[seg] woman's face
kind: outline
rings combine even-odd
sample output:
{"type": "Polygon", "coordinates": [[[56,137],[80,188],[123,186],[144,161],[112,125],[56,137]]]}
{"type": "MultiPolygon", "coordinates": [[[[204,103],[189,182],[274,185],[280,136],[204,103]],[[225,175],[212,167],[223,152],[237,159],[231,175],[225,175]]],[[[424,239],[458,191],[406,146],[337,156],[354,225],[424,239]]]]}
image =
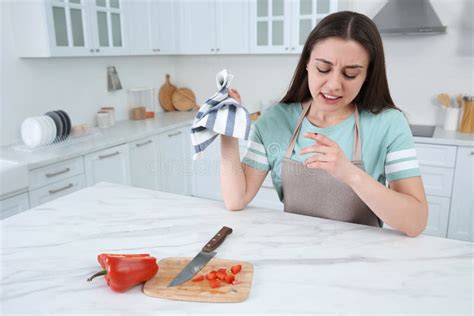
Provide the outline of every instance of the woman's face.
{"type": "Polygon", "coordinates": [[[367,70],[369,63],[369,55],[365,48],[357,42],[353,40],[346,40],[336,37],[330,37],[319,42],[313,47],[307,67],[309,89],[313,99],[313,103],[319,111],[334,112],[343,108],[352,102],[359,92],[367,76],[367,70]]]}

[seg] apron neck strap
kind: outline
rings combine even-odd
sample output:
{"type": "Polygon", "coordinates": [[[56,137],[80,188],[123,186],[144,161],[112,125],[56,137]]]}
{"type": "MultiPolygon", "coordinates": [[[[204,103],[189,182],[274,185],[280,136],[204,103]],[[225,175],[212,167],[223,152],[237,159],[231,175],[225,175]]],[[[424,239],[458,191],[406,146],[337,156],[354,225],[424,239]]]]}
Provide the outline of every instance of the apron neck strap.
{"type": "MultiPolygon", "coordinates": [[[[297,121],[295,128],[285,155],[285,159],[286,158],[290,159],[296,142],[297,137],[301,129],[302,123],[311,106],[312,102],[308,104],[304,105],[300,116],[297,121]]],[[[353,157],[353,161],[361,161],[361,145],[360,136],[359,129],[360,131],[359,122],[359,113],[356,105],[354,114],[355,116],[354,134],[353,157]]]]}

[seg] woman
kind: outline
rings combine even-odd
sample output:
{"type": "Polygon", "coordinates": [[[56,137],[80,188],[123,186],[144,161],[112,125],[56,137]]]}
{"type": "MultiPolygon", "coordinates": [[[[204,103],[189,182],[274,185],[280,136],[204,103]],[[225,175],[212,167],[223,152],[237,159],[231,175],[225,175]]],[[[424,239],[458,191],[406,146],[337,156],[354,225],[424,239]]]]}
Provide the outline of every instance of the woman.
{"type": "MultiPolygon", "coordinates": [[[[221,136],[221,182],[225,205],[230,210],[241,210],[253,199],[269,171],[272,170],[272,180],[286,211],[301,214],[375,226],[385,223],[409,236],[415,237],[424,230],[427,220],[427,204],[410,129],[402,112],[396,108],[390,96],[386,75],[382,42],[375,24],[366,16],[353,12],[338,12],[325,17],[309,35],[304,47],[290,87],[280,103],[269,108],[256,123],[251,134],[248,150],[241,163],[239,155],[238,139],[221,136]]],[[[234,90],[229,94],[240,100],[238,92],[234,90]]]]}

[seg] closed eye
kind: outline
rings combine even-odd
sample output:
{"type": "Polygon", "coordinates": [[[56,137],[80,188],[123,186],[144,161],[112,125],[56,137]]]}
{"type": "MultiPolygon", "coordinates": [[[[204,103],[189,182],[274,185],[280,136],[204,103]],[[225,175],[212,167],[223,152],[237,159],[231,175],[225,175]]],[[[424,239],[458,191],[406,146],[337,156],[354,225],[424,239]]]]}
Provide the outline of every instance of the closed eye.
{"type": "MultiPolygon", "coordinates": [[[[344,72],[344,76],[348,79],[355,79],[357,76],[358,75],[354,75],[352,76],[345,73],[344,72]]],[[[318,72],[325,74],[330,72],[330,68],[329,70],[324,70],[317,68],[318,72]]]]}

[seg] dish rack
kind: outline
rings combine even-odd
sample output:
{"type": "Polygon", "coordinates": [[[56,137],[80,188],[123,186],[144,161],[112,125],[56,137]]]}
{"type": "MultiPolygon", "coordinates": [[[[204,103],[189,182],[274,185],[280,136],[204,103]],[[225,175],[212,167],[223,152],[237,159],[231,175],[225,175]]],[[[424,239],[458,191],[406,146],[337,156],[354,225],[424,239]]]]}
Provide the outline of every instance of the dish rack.
{"type": "Polygon", "coordinates": [[[57,139],[52,144],[44,145],[33,148],[27,147],[21,139],[15,142],[11,145],[11,149],[15,151],[26,152],[32,153],[33,152],[43,152],[51,150],[55,150],[78,144],[92,139],[97,137],[101,137],[103,132],[98,128],[91,128],[86,132],[85,132],[79,136],[70,135],[64,139],[57,139]]]}

